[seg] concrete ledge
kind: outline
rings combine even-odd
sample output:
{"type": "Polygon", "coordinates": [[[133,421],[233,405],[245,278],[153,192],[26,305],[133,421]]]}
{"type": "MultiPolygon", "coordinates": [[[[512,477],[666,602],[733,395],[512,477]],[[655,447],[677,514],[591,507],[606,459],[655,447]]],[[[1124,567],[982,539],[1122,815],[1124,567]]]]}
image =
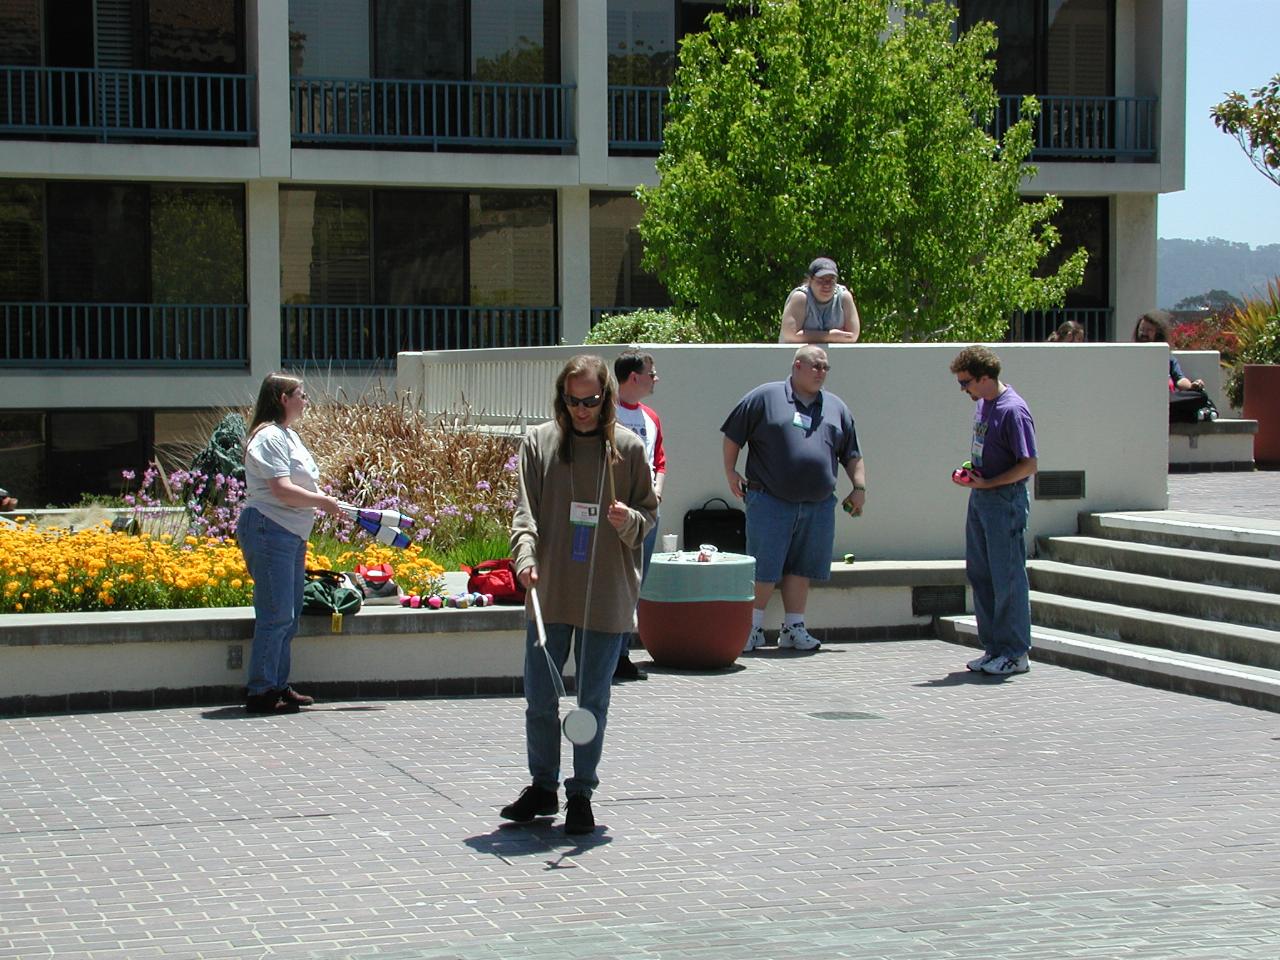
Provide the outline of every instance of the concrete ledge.
{"type": "Polygon", "coordinates": [[[1253,470],[1253,438],[1258,428],[1256,420],[1228,419],[1195,423],[1175,423],[1169,425],[1169,469],[1175,472],[1190,472],[1200,470],[1253,470]]]}
{"type": "MultiPolygon", "coordinates": [[[[213,609],[69,614],[11,614],[0,617],[0,715],[239,703],[243,693],[244,666],[250,653],[254,618],[251,607],[213,609]]],[[[333,633],[329,617],[305,617],[293,645],[292,674],[299,687],[326,700],[433,696],[518,695],[522,688],[525,619],[523,607],[428,611],[372,606],[344,619],[341,633],[333,633]]],[[[932,636],[932,614],[965,610],[964,561],[835,563],[831,581],[814,585],[806,614],[809,629],[826,642],[878,641],[932,636]],[[953,609],[919,612],[917,589],[925,587],[936,604],[937,587],[953,609]]],[[[780,596],[775,595],[765,622],[778,626],[782,617],[780,596]]]]}

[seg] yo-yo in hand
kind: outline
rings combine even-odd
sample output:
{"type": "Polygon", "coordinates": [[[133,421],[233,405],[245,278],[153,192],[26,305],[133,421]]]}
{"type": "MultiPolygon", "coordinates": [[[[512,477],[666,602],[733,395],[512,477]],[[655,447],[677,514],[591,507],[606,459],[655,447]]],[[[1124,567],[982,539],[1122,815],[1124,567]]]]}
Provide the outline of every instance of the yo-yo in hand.
{"type": "Polygon", "coordinates": [[[969,469],[963,466],[953,471],[951,478],[954,483],[961,485],[971,485],[973,477],[969,469]]]}

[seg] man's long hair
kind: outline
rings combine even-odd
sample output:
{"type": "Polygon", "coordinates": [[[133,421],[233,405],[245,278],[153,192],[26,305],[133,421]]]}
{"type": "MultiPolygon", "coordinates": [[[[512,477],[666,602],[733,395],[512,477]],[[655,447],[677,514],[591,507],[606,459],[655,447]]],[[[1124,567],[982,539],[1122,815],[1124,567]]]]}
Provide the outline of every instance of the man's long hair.
{"type": "Polygon", "coordinates": [[[555,381],[554,413],[561,435],[558,453],[563,462],[572,462],[573,434],[572,416],[564,399],[567,380],[582,376],[592,376],[597,381],[602,399],[598,424],[603,443],[607,443],[613,451],[614,463],[619,459],[614,441],[614,432],[616,421],[616,405],[617,383],[609,367],[601,357],[594,355],[576,355],[568,360],[555,381]]]}

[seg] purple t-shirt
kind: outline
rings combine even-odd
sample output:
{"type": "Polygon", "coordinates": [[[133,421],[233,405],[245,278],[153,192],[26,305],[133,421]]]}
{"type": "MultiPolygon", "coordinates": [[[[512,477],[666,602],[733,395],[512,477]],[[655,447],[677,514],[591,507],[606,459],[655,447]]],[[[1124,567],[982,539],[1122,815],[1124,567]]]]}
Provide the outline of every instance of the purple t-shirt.
{"type": "Polygon", "coordinates": [[[1017,461],[1038,456],[1035,439],[1035,425],[1027,404],[1013,388],[1006,385],[1006,390],[991,401],[979,400],[976,405],[970,460],[983,478],[992,479],[1010,469],[1017,461]]]}

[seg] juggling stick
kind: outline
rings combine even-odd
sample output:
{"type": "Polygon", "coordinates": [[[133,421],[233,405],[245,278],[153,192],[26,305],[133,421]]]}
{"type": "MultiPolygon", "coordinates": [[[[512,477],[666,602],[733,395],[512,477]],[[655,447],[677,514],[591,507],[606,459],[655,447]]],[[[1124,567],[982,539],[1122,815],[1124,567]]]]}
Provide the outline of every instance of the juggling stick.
{"type": "MultiPolygon", "coordinates": [[[[587,745],[595,739],[598,728],[597,720],[592,712],[579,706],[567,713],[562,722],[562,730],[566,738],[575,745],[587,745]]],[[[560,672],[556,666],[546,645],[546,632],[536,588],[531,585],[528,592],[534,612],[537,635],[537,645],[543,650],[558,698],[564,698],[566,693],[560,672]]]]}

